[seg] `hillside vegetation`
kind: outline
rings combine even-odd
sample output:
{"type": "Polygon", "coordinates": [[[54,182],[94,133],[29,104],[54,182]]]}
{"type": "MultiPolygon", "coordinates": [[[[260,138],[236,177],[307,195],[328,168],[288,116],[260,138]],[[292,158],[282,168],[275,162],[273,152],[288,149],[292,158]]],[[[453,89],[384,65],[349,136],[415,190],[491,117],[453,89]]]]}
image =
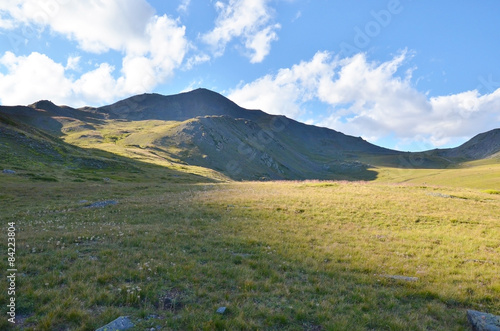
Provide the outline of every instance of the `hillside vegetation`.
{"type": "MultiPolygon", "coordinates": [[[[140,96],[100,109],[59,107],[45,101],[26,107],[0,107],[0,170],[0,213],[3,225],[16,222],[16,330],[94,330],[121,316],[129,316],[138,330],[371,330],[468,330],[465,310],[472,309],[500,315],[500,162],[495,131],[475,137],[456,149],[409,153],[391,151],[369,144],[362,139],[241,108],[203,89],[197,95],[212,101],[208,105],[187,97],[140,96]],[[167,102],[174,111],[172,116],[160,111],[157,105],[167,102]],[[218,307],[227,307],[223,314],[216,313],[218,307]],[[479,148],[482,159],[473,158],[479,148]]],[[[3,317],[9,298],[0,295],[3,317]]],[[[0,329],[12,329],[12,325],[2,318],[0,329]]],[[[7,259],[1,259],[0,268],[7,271],[7,259]]],[[[7,289],[7,278],[1,278],[0,287],[7,289]]],[[[2,240],[0,249],[7,251],[7,240],[2,240]]]]}

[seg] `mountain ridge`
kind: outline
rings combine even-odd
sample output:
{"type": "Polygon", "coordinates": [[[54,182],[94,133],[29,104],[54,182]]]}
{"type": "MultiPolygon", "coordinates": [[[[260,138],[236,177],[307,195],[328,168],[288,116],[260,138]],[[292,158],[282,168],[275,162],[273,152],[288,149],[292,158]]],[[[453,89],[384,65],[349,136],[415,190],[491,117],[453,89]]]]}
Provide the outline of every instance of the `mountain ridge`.
{"type": "Polygon", "coordinates": [[[414,167],[444,168],[460,162],[491,157],[500,152],[500,129],[480,134],[458,147],[449,149],[439,149],[416,153],[406,153],[377,146],[357,137],[350,136],[327,128],[308,125],[280,115],[271,115],[259,110],[245,109],[218,93],[203,88],[166,97],[156,93],[136,95],[106,106],[73,108],[68,106],[58,106],[48,100],[41,100],[28,106],[0,107],[4,122],[10,119],[36,128],[77,146],[102,149],[125,156],[144,158],[169,165],[175,163],[208,168],[236,180],[283,179],[339,179],[370,180],[377,176],[370,168],[379,165],[406,166],[406,159],[419,158],[420,162],[414,167]]]}
{"type": "Polygon", "coordinates": [[[113,104],[97,108],[99,112],[109,114],[110,118],[115,118],[133,120],[155,119],[160,120],[170,120],[181,121],[200,116],[210,116],[225,115],[237,118],[255,119],[266,114],[259,110],[249,110],[241,107],[229,99],[213,91],[203,88],[199,88],[191,91],[167,96],[155,93],[136,95],[117,102],[113,104]]]}
{"type": "Polygon", "coordinates": [[[480,133],[458,147],[446,149],[437,149],[438,154],[446,157],[450,157],[472,159],[483,159],[491,157],[499,153],[500,151],[500,128],[498,129],[494,129],[486,132],[480,133]]]}

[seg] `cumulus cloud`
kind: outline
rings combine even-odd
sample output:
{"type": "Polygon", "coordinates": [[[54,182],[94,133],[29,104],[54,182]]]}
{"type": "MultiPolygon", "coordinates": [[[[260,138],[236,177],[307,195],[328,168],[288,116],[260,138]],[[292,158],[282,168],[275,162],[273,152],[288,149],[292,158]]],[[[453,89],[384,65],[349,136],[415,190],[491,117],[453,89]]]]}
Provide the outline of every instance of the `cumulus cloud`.
{"type": "MultiPolygon", "coordinates": [[[[4,22],[3,17],[12,17],[10,27],[25,25],[36,26],[38,30],[49,29],[53,33],[59,34],[76,42],[82,51],[99,54],[110,51],[117,51],[123,54],[122,65],[118,73],[115,67],[103,62],[96,69],[84,74],[72,82],[64,89],[72,92],[65,96],[61,100],[73,100],[79,103],[82,99],[100,103],[112,100],[117,97],[149,91],[173,75],[175,70],[180,67],[189,48],[189,44],[185,36],[185,28],[176,20],[164,15],[155,15],[154,9],[144,0],[95,0],[89,1],[49,0],[45,1],[31,0],[13,0],[0,4],[0,20],[4,22]]],[[[4,61],[3,65],[8,69],[4,77],[15,83],[10,87],[4,87],[15,93],[12,95],[0,89],[1,102],[6,103],[16,95],[19,101],[35,97],[28,92],[36,82],[30,79],[28,73],[33,74],[30,69],[20,73],[4,61]],[[26,87],[16,81],[28,83],[26,87]]],[[[27,69],[45,65],[49,62],[53,66],[59,68],[59,64],[36,52],[27,57],[17,57],[18,63],[24,63],[27,69]]],[[[60,82],[49,80],[53,85],[45,83],[46,89],[59,89],[58,83],[68,80],[66,70],[78,69],[79,57],[70,57],[66,65],[54,75],[60,78],[60,82]]],[[[6,54],[4,58],[17,58],[12,54],[6,54]]],[[[55,94],[48,91],[47,95],[55,94]]]]}
{"type": "Polygon", "coordinates": [[[328,60],[330,55],[326,52],[318,52],[310,62],[302,62],[290,68],[281,69],[274,75],[270,74],[230,91],[228,97],[240,105],[247,108],[254,109],[261,109],[269,113],[274,114],[286,115],[297,119],[303,112],[301,105],[314,97],[317,93],[317,89],[322,78],[332,74],[332,68],[328,60]]]}
{"type": "Polygon", "coordinates": [[[72,1],[68,0],[49,0],[45,1],[33,0],[11,0],[1,6],[0,10],[9,14],[17,25],[28,24],[37,26],[41,28],[49,27],[53,32],[59,33],[77,42],[80,47],[85,51],[97,53],[105,52],[111,49],[116,50],[129,50],[136,47],[144,47],[142,40],[143,34],[149,21],[154,15],[154,9],[144,0],[129,0],[125,1],[113,0],[72,1]]]}
{"type": "Polygon", "coordinates": [[[74,100],[72,98],[71,81],[65,75],[65,69],[63,65],[56,63],[45,55],[37,53],[33,53],[28,56],[15,56],[12,52],[8,52],[0,58],[0,65],[5,66],[9,73],[5,75],[0,74],[0,90],[1,100],[3,104],[26,104],[46,98],[53,97],[63,104],[74,100]]]}
{"type": "Polygon", "coordinates": [[[51,59],[45,55],[35,52],[27,56],[17,56],[8,51],[0,60],[0,65],[7,68],[8,74],[0,74],[0,89],[1,103],[7,105],[28,104],[43,99],[49,99],[56,103],[74,106],[94,105],[112,101],[116,97],[122,94],[122,83],[111,75],[116,68],[104,62],[95,69],[85,73],[78,78],[74,78],[67,74],[68,65],[75,61],[73,57],[68,58],[66,66],[51,59]]]}
{"type": "Polygon", "coordinates": [[[218,15],[214,29],[202,36],[202,40],[213,47],[215,56],[221,56],[224,52],[227,44],[236,38],[242,38],[242,44],[246,47],[251,62],[254,63],[262,62],[265,57],[269,54],[272,42],[278,39],[276,31],[282,27],[272,22],[272,10],[267,6],[268,0],[229,0],[228,4],[218,0],[215,5],[218,12],[218,15]]]}
{"type": "Polygon", "coordinates": [[[478,130],[486,131],[500,126],[500,89],[482,96],[475,90],[447,96],[429,97],[415,88],[411,81],[411,70],[400,75],[399,70],[412,54],[404,51],[388,61],[380,63],[368,61],[365,54],[359,54],[346,58],[338,58],[327,52],[319,52],[309,61],[300,63],[289,68],[280,69],[277,73],[268,75],[246,84],[242,84],[230,92],[229,98],[247,108],[257,108],[273,114],[282,114],[297,119],[305,114],[304,104],[312,100],[323,104],[329,115],[314,124],[325,126],[356,136],[362,135],[374,142],[391,134],[402,140],[417,139],[433,146],[440,146],[478,133],[478,130]]]}

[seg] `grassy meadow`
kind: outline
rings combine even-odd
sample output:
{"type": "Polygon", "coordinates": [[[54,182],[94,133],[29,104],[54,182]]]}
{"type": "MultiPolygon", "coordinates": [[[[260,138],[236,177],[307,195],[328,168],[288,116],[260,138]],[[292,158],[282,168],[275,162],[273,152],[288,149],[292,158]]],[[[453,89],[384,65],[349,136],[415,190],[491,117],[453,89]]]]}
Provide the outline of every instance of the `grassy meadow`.
{"type": "MultiPolygon", "coordinates": [[[[468,330],[465,311],[470,308],[500,315],[500,189],[498,164],[475,164],[448,170],[378,169],[378,180],[370,182],[324,181],[286,182],[219,182],[201,179],[175,182],[155,168],[147,174],[128,176],[111,175],[102,170],[93,171],[92,178],[108,177],[106,181],[64,177],[48,182],[26,177],[0,174],[0,213],[4,227],[9,222],[17,222],[16,330],[95,330],[120,316],[129,315],[138,330],[166,330],[468,330]],[[99,208],[85,208],[92,202],[116,199],[117,204],[99,208]],[[218,307],[228,307],[224,314],[216,314],[218,307]],[[408,281],[391,276],[417,277],[408,281]]],[[[6,315],[2,312],[0,330],[10,328],[6,315]]],[[[0,305],[6,308],[7,296],[0,296],[0,305]]],[[[3,292],[8,286],[3,276],[0,285],[3,292]]],[[[4,257],[0,263],[2,271],[8,268],[4,257]]],[[[5,235],[0,248],[6,253],[5,235]]]]}

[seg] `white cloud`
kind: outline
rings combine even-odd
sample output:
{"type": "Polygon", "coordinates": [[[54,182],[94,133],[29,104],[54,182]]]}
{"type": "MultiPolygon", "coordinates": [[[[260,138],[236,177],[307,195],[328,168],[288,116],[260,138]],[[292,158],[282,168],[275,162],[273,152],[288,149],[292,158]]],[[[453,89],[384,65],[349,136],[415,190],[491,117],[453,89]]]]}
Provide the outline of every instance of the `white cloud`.
{"type": "Polygon", "coordinates": [[[182,12],[187,12],[191,2],[191,0],[181,0],[181,2],[178,7],[177,10],[177,11],[182,12]]]}
{"type": "Polygon", "coordinates": [[[249,57],[252,63],[261,62],[269,54],[272,41],[277,40],[277,36],[276,31],[282,26],[272,23],[272,16],[271,9],[267,6],[268,0],[230,0],[227,4],[221,1],[217,1],[215,5],[219,13],[216,21],[215,28],[202,36],[202,40],[213,47],[215,56],[221,56],[224,52],[227,44],[236,38],[241,38],[243,43],[249,52],[249,57]]]}
{"type": "Polygon", "coordinates": [[[142,44],[142,40],[145,29],[154,14],[154,10],[145,0],[129,0],[125,1],[111,0],[74,1],[70,0],[48,0],[44,1],[34,0],[12,0],[4,4],[0,9],[8,13],[15,21],[17,25],[28,24],[36,25],[42,28],[47,26],[54,32],[59,33],[77,42],[83,51],[99,53],[105,52],[111,49],[120,51],[133,49],[136,44],[142,44]]]}
{"type": "Polygon", "coordinates": [[[364,54],[358,54],[352,57],[340,59],[326,52],[318,52],[309,62],[302,62],[289,68],[281,69],[274,75],[267,75],[247,84],[241,85],[230,92],[229,98],[247,108],[257,108],[273,114],[282,114],[297,119],[306,115],[304,107],[305,102],[312,100],[323,104],[330,114],[316,124],[357,136],[361,135],[373,141],[392,135],[403,140],[425,142],[434,146],[440,146],[500,126],[500,88],[491,94],[481,95],[475,90],[448,96],[432,97],[418,91],[411,82],[411,71],[407,71],[402,77],[398,72],[409,56],[408,52],[404,51],[392,59],[382,63],[369,62],[364,54]]]}
{"type": "MultiPolygon", "coordinates": [[[[12,0],[0,5],[0,17],[7,15],[12,18],[17,26],[26,25],[35,25],[40,29],[49,28],[53,33],[57,33],[77,42],[79,47],[85,52],[98,53],[107,52],[111,50],[120,52],[123,56],[120,72],[116,73],[114,67],[102,62],[96,70],[83,74],[79,79],[70,82],[68,90],[72,91],[61,100],[69,98],[79,103],[83,100],[100,104],[127,95],[151,91],[155,86],[173,76],[175,70],[180,67],[189,48],[189,44],[185,36],[185,28],[178,21],[165,15],[161,16],[155,15],[154,10],[145,0],[94,0],[85,2],[66,0],[12,0]],[[111,88],[110,82],[116,84],[111,88]]],[[[14,84],[10,87],[3,85],[8,91],[18,88],[13,95],[18,97],[16,103],[35,96],[28,92],[36,82],[4,64],[8,71],[4,74],[14,84]],[[27,86],[17,84],[16,80],[23,81],[27,86]]],[[[17,57],[18,61],[35,65],[49,62],[56,67],[60,65],[45,56],[42,61],[39,53],[33,53],[27,57],[17,57]]],[[[79,57],[69,57],[67,63],[56,76],[68,80],[66,70],[78,69],[79,57]]],[[[5,93],[5,89],[0,89],[3,102],[14,101],[12,95],[5,93]]],[[[56,81],[48,79],[45,88],[50,89],[59,88],[56,81]]],[[[6,54],[7,59],[14,56],[6,54]]]]}
{"type": "Polygon", "coordinates": [[[211,57],[206,54],[201,53],[199,54],[198,54],[188,58],[185,65],[185,69],[188,70],[192,69],[194,66],[210,61],[211,57]]]}
{"type": "MultiPolygon", "coordinates": [[[[84,100],[85,105],[94,105],[102,103],[104,101],[111,102],[115,96],[120,95],[118,84],[112,75],[115,68],[107,63],[103,63],[96,69],[84,74],[77,80],[71,82],[72,89],[74,98],[77,99],[84,100]]],[[[78,105],[82,106],[83,104],[78,105]]]]}
{"type": "Polygon", "coordinates": [[[79,56],[70,56],[67,61],[67,63],[65,69],[66,70],[79,70],[79,63],[81,59],[81,57],[79,56]]]}
{"type": "Polygon", "coordinates": [[[54,99],[61,103],[68,103],[74,101],[72,97],[71,82],[65,75],[65,70],[63,65],[56,63],[46,56],[38,53],[33,53],[28,56],[24,56],[16,57],[12,52],[8,52],[0,58],[0,64],[6,67],[9,73],[5,75],[0,74],[0,94],[2,104],[12,105],[21,104],[28,104],[41,99],[54,99]]]}
{"type": "Polygon", "coordinates": [[[325,52],[318,52],[310,62],[302,62],[289,69],[280,69],[276,75],[267,75],[252,82],[230,91],[229,98],[241,106],[252,109],[261,109],[269,113],[285,115],[295,118],[300,117],[303,113],[301,105],[312,98],[316,93],[316,91],[322,77],[327,76],[333,71],[327,62],[329,55],[325,52]]]}
{"type": "Polygon", "coordinates": [[[259,63],[263,61],[266,56],[270,53],[271,46],[271,42],[278,39],[278,37],[275,30],[280,28],[279,23],[273,26],[269,26],[262,30],[255,33],[252,37],[247,39],[245,46],[249,49],[253,51],[250,55],[250,63],[259,63]]]}
{"type": "Polygon", "coordinates": [[[0,10],[0,29],[7,29],[9,30],[14,28],[15,26],[15,22],[12,20],[8,18],[4,17],[3,16],[2,12],[0,10]]]}

